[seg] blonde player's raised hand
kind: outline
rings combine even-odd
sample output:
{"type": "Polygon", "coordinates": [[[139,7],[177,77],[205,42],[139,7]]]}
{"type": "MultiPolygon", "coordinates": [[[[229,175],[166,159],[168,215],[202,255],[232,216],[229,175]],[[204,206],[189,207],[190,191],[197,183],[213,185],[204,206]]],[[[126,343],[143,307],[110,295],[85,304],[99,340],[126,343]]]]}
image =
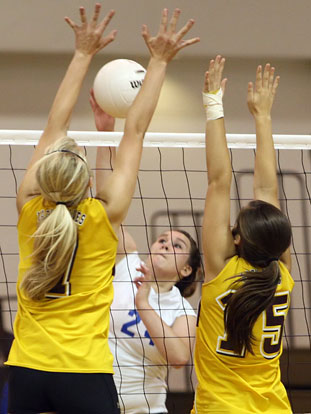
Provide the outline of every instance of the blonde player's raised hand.
{"type": "Polygon", "coordinates": [[[251,82],[248,83],[248,87],[247,102],[250,113],[255,117],[270,116],[272,107],[279,82],[280,76],[275,76],[275,68],[268,63],[265,66],[263,73],[260,64],[257,68],[255,85],[251,82]]]}
{"type": "Polygon", "coordinates": [[[98,22],[101,6],[99,3],[96,3],[92,19],[88,22],[86,15],[85,8],[81,6],[79,10],[80,10],[80,14],[81,24],[80,26],[68,17],[65,17],[65,20],[70,26],[73,30],[75,34],[76,40],[76,50],[84,54],[92,56],[102,49],[114,40],[117,32],[116,30],[112,30],[109,34],[105,36],[103,35],[105,30],[115,13],[114,10],[109,11],[103,20],[99,24],[98,22]]]}
{"type": "Polygon", "coordinates": [[[152,57],[167,63],[182,49],[200,41],[199,37],[195,37],[188,40],[183,39],[185,35],[189,32],[194,23],[194,19],[190,19],[178,32],[176,28],[181,11],[179,9],[175,9],[171,18],[168,22],[168,10],[164,9],[162,12],[162,16],[159,31],[157,35],[153,37],[150,34],[147,25],[143,25],[142,32],[143,37],[152,57]]]}

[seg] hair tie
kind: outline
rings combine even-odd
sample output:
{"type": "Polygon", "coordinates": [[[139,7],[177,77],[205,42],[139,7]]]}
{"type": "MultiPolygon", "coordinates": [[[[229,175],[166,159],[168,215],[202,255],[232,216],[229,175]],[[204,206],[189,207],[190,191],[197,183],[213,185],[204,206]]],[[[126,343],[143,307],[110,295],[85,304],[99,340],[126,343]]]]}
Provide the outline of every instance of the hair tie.
{"type": "Polygon", "coordinates": [[[57,203],[56,201],[56,205],[65,205],[67,208],[67,202],[58,201],[57,203]]]}
{"type": "Polygon", "coordinates": [[[271,258],[267,260],[268,266],[271,262],[275,261],[278,261],[280,259],[278,258],[271,258]]]}

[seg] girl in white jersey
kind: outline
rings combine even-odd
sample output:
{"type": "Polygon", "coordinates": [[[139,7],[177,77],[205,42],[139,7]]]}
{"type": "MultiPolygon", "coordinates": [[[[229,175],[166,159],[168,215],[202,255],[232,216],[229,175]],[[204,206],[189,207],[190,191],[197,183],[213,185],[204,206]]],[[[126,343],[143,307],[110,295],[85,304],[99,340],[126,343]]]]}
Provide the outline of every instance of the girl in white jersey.
{"type": "MultiPolygon", "coordinates": [[[[167,374],[169,366],[180,367],[186,364],[190,358],[195,329],[196,315],[188,301],[184,298],[189,296],[195,291],[197,270],[200,266],[200,254],[195,242],[189,234],[181,230],[168,231],[159,236],[151,248],[151,253],[144,265],[140,259],[134,239],[122,228],[119,235],[119,242],[114,281],[114,300],[111,307],[110,336],[109,341],[111,350],[114,355],[114,378],[118,392],[121,412],[127,414],[166,413],[167,374]]],[[[97,153],[97,185],[101,186],[109,169],[113,164],[116,149],[100,147],[97,153]]],[[[102,111],[91,94],[91,103],[94,111],[97,130],[114,131],[114,119],[102,111]]]]}

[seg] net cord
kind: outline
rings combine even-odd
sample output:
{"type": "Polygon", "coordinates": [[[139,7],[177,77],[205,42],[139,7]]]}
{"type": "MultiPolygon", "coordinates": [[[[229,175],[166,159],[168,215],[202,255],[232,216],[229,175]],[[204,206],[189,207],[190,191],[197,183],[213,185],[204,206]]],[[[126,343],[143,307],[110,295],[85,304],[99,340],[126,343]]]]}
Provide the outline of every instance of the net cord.
{"type": "MultiPolygon", "coordinates": [[[[145,147],[170,147],[199,148],[205,146],[205,133],[176,133],[150,132],[145,135],[144,144],[145,147]]],[[[124,132],[109,132],[87,131],[68,131],[68,135],[76,140],[79,145],[84,146],[118,146],[124,132]]],[[[39,130],[0,130],[0,145],[36,145],[43,131],[39,130]]],[[[276,149],[311,149],[311,135],[284,135],[274,134],[273,136],[276,149]]],[[[228,148],[244,149],[256,147],[256,138],[255,134],[227,134],[228,148]]]]}

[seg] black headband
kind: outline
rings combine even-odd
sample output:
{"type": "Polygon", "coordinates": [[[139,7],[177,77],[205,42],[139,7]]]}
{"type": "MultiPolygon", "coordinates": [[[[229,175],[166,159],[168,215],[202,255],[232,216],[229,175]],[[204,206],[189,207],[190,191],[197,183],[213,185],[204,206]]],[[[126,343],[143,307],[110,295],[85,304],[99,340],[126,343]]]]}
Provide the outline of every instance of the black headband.
{"type": "Polygon", "coordinates": [[[81,156],[75,152],[71,151],[72,150],[61,149],[60,150],[56,150],[45,154],[46,155],[48,155],[59,152],[65,153],[69,153],[74,155],[81,159],[84,163],[86,163],[85,159],[81,156]]]}

